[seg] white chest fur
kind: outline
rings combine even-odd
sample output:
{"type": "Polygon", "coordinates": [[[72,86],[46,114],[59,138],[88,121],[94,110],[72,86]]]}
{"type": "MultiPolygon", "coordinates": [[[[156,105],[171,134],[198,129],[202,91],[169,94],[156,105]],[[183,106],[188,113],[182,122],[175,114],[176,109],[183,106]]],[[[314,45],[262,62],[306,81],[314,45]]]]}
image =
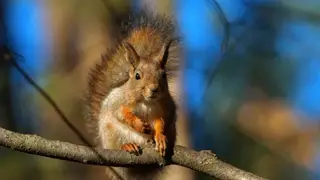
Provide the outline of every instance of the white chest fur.
{"type": "Polygon", "coordinates": [[[108,95],[104,100],[101,105],[103,106],[101,107],[109,108],[113,107],[117,105],[117,103],[121,103],[121,101],[120,100],[124,98],[122,98],[124,93],[123,94],[123,89],[119,88],[114,88],[108,95]]]}
{"type": "MultiPolygon", "coordinates": [[[[139,117],[144,121],[148,122],[152,122],[155,118],[157,118],[161,117],[163,112],[162,111],[161,105],[156,101],[152,102],[142,102],[138,104],[134,107],[134,111],[135,115],[139,117]]],[[[114,88],[104,100],[102,103],[102,107],[107,109],[110,108],[119,106],[120,107],[123,102],[119,100],[123,99],[122,96],[124,96],[124,92],[122,88],[114,88]]]]}
{"type": "Polygon", "coordinates": [[[159,103],[148,103],[142,102],[144,103],[139,103],[136,107],[134,111],[135,111],[135,114],[143,120],[149,122],[150,122],[156,118],[158,118],[160,117],[162,113],[162,109],[159,103]]]}

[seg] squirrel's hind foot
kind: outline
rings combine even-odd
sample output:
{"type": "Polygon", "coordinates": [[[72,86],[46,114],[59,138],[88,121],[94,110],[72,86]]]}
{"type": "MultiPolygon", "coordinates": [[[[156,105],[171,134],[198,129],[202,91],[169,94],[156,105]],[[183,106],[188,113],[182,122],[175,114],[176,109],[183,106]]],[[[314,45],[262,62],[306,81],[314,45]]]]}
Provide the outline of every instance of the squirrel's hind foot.
{"type": "Polygon", "coordinates": [[[155,146],[156,152],[157,150],[160,154],[160,155],[164,157],[166,153],[167,147],[167,140],[165,135],[158,133],[160,134],[156,134],[154,138],[155,142],[155,146]]]}
{"type": "Polygon", "coordinates": [[[123,144],[121,147],[121,149],[126,151],[130,153],[132,153],[136,155],[140,155],[142,152],[141,153],[141,148],[135,143],[125,143],[127,144],[123,144]]]}

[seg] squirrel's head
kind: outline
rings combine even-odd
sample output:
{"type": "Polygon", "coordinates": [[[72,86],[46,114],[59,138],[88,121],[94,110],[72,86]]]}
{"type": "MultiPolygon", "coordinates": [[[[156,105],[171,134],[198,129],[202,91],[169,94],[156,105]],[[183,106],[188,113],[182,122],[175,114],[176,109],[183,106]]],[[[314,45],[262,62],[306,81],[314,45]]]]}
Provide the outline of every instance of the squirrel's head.
{"type": "Polygon", "coordinates": [[[139,56],[139,55],[131,44],[127,42],[124,43],[125,51],[125,56],[126,60],[130,63],[131,67],[129,72],[129,76],[128,85],[130,89],[133,94],[128,94],[128,96],[132,97],[134,96],[135,101],[143,101],[152,102],[161,99],[166,94],[168,94],[168,89],[167,76],[165,70],[165,68],[168,56],[168,49],[172,41],[168,41],[170,42],[164,44],[160,50],[153,55],[149,57],[143,57],[139,56]]]}

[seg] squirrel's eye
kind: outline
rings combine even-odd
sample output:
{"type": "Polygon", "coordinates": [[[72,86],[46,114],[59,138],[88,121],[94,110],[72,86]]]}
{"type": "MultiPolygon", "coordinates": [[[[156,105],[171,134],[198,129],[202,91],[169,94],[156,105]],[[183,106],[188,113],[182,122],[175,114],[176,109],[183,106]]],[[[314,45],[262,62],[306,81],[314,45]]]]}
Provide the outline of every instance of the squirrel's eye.
{"type": "Polygon", "coordinates": [[[139,73],[136,73],[135,77],[137,81],[138,80],[141,78],[139,73]]]}

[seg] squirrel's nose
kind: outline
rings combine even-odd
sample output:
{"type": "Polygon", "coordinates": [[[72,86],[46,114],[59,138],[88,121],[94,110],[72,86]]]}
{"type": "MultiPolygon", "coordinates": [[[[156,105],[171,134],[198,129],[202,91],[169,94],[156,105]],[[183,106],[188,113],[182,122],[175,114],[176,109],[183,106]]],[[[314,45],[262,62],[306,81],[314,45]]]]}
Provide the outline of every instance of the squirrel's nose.
{"type": "Polygon", "coordinates": [[[154,93],[158,92],[159,88],[159,86],[155,84],[153,84],[149,86],[150,91],[153,93],[154,93]]]}
{"type": "Polygon", "coordinates": [[[154,93],[158,92],[159,87],[158,89],[158,87],[153,87],[152,86],[151,91],[154,93]]]}

